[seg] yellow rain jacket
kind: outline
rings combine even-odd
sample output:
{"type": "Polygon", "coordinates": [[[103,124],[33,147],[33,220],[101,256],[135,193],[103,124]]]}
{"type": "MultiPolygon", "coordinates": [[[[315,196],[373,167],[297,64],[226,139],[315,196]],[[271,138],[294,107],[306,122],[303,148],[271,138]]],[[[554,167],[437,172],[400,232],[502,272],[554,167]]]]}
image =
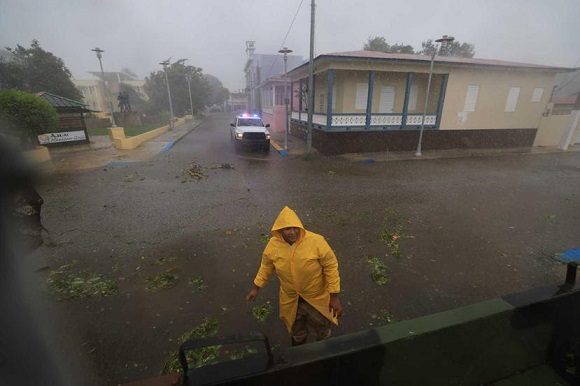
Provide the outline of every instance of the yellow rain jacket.
{"type": "Polygon", "coordinates": [[[340,293],[340,282],[337,258],[325,239],[320,235],[307,231],[294,211],[288,207],[284,207],[275,221],[271,231],[272,236],[264,250],[260,267],[253,283],[259,287],[265,286],[271,274],[274,270],[280,281],[279,306],[281,318],[290,332],[295,321],[299,296],[315,308],[324,316],[338,326],[338,320],[333,317],[329,309],[330,293],[340,293]],[[296,242],[290,245],[283,239],[280,229],[288,227],[300,227],[300,236],[296,242]]]}

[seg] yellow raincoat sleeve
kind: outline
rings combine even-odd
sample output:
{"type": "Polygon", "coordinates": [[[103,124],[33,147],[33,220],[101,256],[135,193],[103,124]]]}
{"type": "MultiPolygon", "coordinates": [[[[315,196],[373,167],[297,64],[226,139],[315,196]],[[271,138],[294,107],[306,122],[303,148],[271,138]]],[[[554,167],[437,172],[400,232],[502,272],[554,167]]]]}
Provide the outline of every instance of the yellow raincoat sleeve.
{"type": "Polygon", "coordinates": [[[338,268],[338,261],[336,256],[331,248],[323,237],[319,249],[321,258],[320,259],[320,264],[321,264],[327,287],[329,293],[340,293],[340,280],[338,268]]]}
{"type": "Polygon", "coordinates": [[[272,248],[271,245],[271,240],[264,250],[259,270],[254,280],[254,284],[259,287],[264,287],[267,283],[271,274],[274,270],[274,266],[271,257],[272,248]]]}

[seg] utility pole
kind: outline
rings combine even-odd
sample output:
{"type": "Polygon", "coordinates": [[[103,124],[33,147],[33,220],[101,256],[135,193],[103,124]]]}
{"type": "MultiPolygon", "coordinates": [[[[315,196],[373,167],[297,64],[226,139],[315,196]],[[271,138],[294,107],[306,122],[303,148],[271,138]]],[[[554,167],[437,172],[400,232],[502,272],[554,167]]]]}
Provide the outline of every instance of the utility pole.
{"type": "Polygon", "coordinates": [[[285,130],[284,145],[284,149],[287,150],[288,148],[288,142],[289,120],[289,113],[288,109],[289,103],[288,82],[287,75],[287,54],[294,52],[286,47],[281,48],[278,52],[283,54],[284,66],[284,92],[285,100],[284,98],[285,104],[285,130]]]}
{"type": "Polygon", "coordinates": [[[443,37],[439,39],[435,40],[436,44],[435,49],[432,54],[430,63],[430,67],[426,92],[425,101],[422,117],[420,129],[420,133],[416,151],[415,156],[418,157],[422,156],[422,141],[424,129],[425,120],[428,107],[430,92],[433,70],[434,62],[436,55],[438,51],[443,45],[453,41],[454,37],[446,35],[443,35],[443,37]],[[439,47],[436,45],[439,44],[439,47]]]}
{"type": "Polygon", "coordinates": [[[97,57],[99,61],[102,79],[103,81],[105,93],[105,97],[108,103],[109,111],[110,115],[110,119],[112,127],[116,127],[116,123],[114,117],[112,100],[105,77],[102,62],[102,53],[105,51],[98,47],[97,48],[90,50],[95,52],[97,57]]]}
{"type": "Polygon", "coordinates": [[[308,70],[309,74],[308,81],[308,103],[307,126],[307,133],[306,150],[307,154],[311,154],[312,144],[312,140],[314,100],[313,89],[314,91],[314,45],[315,23],[315,0],[311,0],[311,14],[310,37],[310,46],[309,63],[308,70]]]}
{"type": "Polygon", "coordinates": [[[174,121],[174,116],[172,104],[172,100],[171,95],[169,81],[168,82],[167,66],[170,64],[169,59],[159,63],[163,66],[166,81],[168,96],[170,111],[170,130],[173,130],[174,126],[173,127],[174,121]]]}

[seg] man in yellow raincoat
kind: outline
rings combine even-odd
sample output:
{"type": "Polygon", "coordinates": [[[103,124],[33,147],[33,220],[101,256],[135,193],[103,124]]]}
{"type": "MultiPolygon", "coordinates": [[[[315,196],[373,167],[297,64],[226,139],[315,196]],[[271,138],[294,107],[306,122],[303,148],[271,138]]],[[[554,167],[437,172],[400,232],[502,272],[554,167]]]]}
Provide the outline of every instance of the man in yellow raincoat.
{"type": "Polygon", "coordinates": [[[331,333],[331,322],[338,326],[338,319],[342,316],[343,310],[338,295],[340,291],[340,282],[337,258],[325,239],[320,235],[307,231],[294,211],[286,206],[278,216],[271,230],[272,236],[264,250],[260,267],[254,281],[254,286],[245,298],[249,302],[255,300],[261,288],[265,286],[274,270],[280,281],[279,301],[280,317],[284,322],[292,338],[292,345],[299,345],[307,342],[309,330],[314,331],[316,340],[327,339],[331,333]]]}

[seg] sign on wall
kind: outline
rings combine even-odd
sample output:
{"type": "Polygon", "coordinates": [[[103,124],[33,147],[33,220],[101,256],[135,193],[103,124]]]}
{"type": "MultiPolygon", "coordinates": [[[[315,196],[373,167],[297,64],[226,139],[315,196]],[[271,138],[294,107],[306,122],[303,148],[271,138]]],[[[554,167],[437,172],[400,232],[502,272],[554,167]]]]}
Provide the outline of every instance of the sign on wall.
{"type": "Polygon", "coordinates": [[[41,145],[48,144],[67,142],[79,141],[83,141],[88,140],[84,131],[80,130],[81,131],[74,131],[54,133],[50,133],[38,135],[39,142],[41,145]]]}

